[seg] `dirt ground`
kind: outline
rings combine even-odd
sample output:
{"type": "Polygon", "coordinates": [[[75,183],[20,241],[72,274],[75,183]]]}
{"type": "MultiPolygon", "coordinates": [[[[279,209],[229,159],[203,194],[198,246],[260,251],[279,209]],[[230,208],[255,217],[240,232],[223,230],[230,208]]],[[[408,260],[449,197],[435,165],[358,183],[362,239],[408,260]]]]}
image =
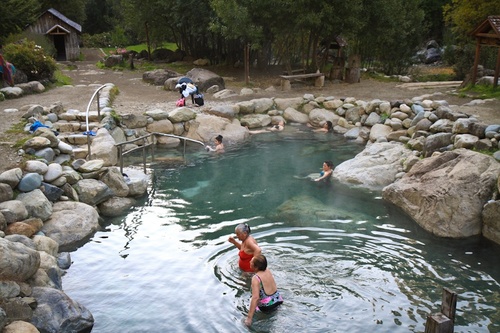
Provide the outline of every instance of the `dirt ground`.
{"type": "MultiPolygon", "coordinates": [[[[57,101],[61,101],[66,110],[73,109],[85,111],[96,88],[95,84],[113,83],[119,90],[119,94],[112,105],[118,114],[133,113],[141,114],[148,110],[159,108],[166,109],[173,109],[179,96],[177,92],[166,91],[159,87],[147,84],[142,81],[142,71],[120,71],[99,69],[95,66],[96,61],[75,62],[76,69],[68,69],[67,64],[60,64],[64,74],[70,77],[72,81],[72,86],[67,86],[52,88],[40,94],[32,95],[27,95],[17,99],[11,99],[0,102],[0,153],[2,157],[0,161],[0,172],[18,166],[21,160],[13,146],[16,141],[20,139],[23,135],[7,132],[14,125],[20,123],[23,111],[15,112],[11,109],[20,109],[24,106],[34,104],[49,106],[57,101]]],[[[395,82],[384,82],[368,79],[362,79],[360,83],[351,84],[343,83],[334,83],[326,80],[324,88],[316,88],[312,86],[294,86],[291,91],[284,92],[280,90],[277,73],[259,73],[255,71],[250,71],[250,78],[253,88],[261,88],[257,93],[247,96],[239,96],[223,100],[214,100],[211,95],[205,94],[205,108],[218,104],[228,104],[243,100],[247,100],[264,97],[295,97],[302,96],[306,93],[317,95],[332,96],[340,98],[351,97],[361,100],[381,99],[390,101],[401,100],[429,94],[436,94],[432,99],[446,100],[451,105],[456,105],[458,109],[470,115],[474,115],[482,122],[490,124],[500,124],[500,100],[495,100],[473,107],[465,107],[464,104],[470,102],[473,98],[461,98],[456,95],[456,89],[447,87],[431,87],[423,89],[411,89],[398,87],[399,83],[395,82]],[[272,85],[276,87],[275,91],[265,91],[272,85]]],[[[227,90],[231,89],[238,93],[245,85],[243,69],[234,69],[223,74],[227,90]]],[[[89,110],[95,110],[97,106],[91,105],[89,110]]]]}

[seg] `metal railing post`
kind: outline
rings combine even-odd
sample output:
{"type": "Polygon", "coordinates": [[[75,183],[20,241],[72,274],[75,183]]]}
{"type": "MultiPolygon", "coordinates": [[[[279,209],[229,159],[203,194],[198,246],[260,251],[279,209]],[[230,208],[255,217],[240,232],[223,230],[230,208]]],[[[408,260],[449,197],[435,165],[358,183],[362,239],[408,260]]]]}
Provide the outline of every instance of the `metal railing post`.
{"type": "Polygon", "coordinates": [[[87,160],[90,160],[91,158],[91,145],[90,138],[90,134],[87,130],[87,143],[88,149],[87,156],[87,160]]]}
{"type": "Polygon", "coordinates": [[[90,139],[89,120],[89,112],[92,102],[97,95],[97,104],[98,116],[100,119],[100,109],[99,96],[99,92],[109,84],[105,84],[100,87],[95,91],[90,100],[87,106],[86,113],[86,126],[87,142],[88,150],[87,159],[89,160],[91,157],[91,146],[90,139]]]}
{"type": "Polygon", "coordinates": [[[146,173],[146,149],[148,145],[147,144],[147,138],[144,138],[143,141],[143,147],[142,151],[143,159],[143,168],[145,175],[146,173]]]}
{"type": "Polygon", "coordinates": [[[155,153],[156,135],[164,136],[176,138],[183,141],[184,145],[183,149],[183,153],[185,156],[187,141],[199,144],[205,147],[204,143],[200,141],[171,134],[167,134],[163,133],[154,132],[143,136],[136,138],[132,140],[119,143],[114,145],[118,147],[120,159],[120,169],[123,174],[124,155],[126,155],[140,149],[142,150],[142,156],[144,173],[146,173],[146,149],[151,146],[151,154],[154,160],[155,153]],[[136,142],[142,140],[143,145],[129,150],[125,152],[123,150],[123,145],[132,143],[136,142]],[[151,143],[149,143],[148,138],[151,138],[151,143]]]}
{"type": "Polygon", "coordinates": [[[120,144],[118,147],[118,155],[120,167],[120,173],[123,174],[123,160],[122,151],[122,147],[120,144]]]}
{"type": "Polygon", "coordinates": [[[97,100],[97,106],[98,116],[100,119],[100,94],[98,89],[97,93],[96,98],[97,96],[96,102],[97,100]]]}

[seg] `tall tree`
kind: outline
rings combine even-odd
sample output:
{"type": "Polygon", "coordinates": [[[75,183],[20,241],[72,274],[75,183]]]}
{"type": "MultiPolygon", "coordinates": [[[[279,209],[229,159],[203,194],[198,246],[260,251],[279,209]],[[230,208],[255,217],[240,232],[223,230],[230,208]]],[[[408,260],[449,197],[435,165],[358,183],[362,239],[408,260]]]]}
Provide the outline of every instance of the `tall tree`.
{"type": "Polygon", "coordinates": [[[402,73],[410,64],[410,58],[415,52],[417,47],[421,42],[422,36],[426,36],[426,31],[422,31],[424,17],[424,13],[420,6],[421,0],[408,1],[404,0],[374,0],[372,1],[364,1],[364,10],[365,26],[361,33],[356,37],[356,43],[363,60],[371,60],[378,63],[384,73],[389,74],[402,73]]]}
{"type": "Polygon", "coordinates": [[[444,10],[445,14],[444,16],[447,24],[451,26],[452,30],[459,39],[465,40],[470,39],[470,34],[478,24],[482,23],[489,15],[500,15],[500,5],[499,0],[452,0],[451,4],[446,5],[444,10]]]}
{"type": "Polygon", "coordinates": [[[424,22],[427,32],[424,39],[431,39],[435,40],[439,43],[443,42],[445,26],[444,13],[444,7],[452,2],[452,0],[422,0],[422,8],[424,12],[425,18],[424,22]]]}
{"type": "Polygon", "coordinates": [[[39,13],[40,3],[36,0],[3,0],[0,6],[0,45],[2,45],[9,34],[15,34],[21,32],[27,24],[32,23],[36,18],[39,13]]]}
{"type": "MultiPolygon", "coordinates": [[[[445,12],[444,16],[447,24],[451,29],[455,38],[455,46],[453,49],[453,53],[449,62],[453,64],[455,73],[459,79],[465,78],[473,66],[475,49],[474,44],[474,40],[470,33],[490,15],[500,15],[500,7],[499,0],[452,0],[451,4],[445,6],[445,12]]],[[[497,53],[495,48],[484,48],[481,54],[483,66],[493,68],[496,66],[497,53]]]]}
{"type": "Polygon", "coordinates": [[[85,15],[86,19],[82,25],[85,32],[89,34],[96,34],[111,31],[115,25],[121,25],[119,19],[120,11],[116,9],[120,7],[114,5],[116,1],[112,0],[87,0],[85,11],[85,15]]]}

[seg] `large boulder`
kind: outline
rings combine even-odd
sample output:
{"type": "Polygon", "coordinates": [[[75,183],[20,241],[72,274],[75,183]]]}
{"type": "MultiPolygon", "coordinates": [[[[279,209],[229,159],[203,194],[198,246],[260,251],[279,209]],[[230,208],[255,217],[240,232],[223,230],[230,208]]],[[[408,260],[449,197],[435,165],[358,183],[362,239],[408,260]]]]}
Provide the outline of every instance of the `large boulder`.
{"type": "Polygon", "coordinates": [[[91,149],[90,160],[98,159],[102,159],[104,162],[104,166],[109,166],[116,165],[118,161],[116,143],[114,139],[105,128],[102,128],[97,131],[95,138],[92,140],[91,149]]]}
{"type": "Polygon", "coordinates": [[[224,131],[225,127],[229,125],[231,121],[225,118],[209,115],[200,114],[193,120],[189,121],[189,129],[186,137],[204,142],[212,142],[213,138],[220,134],[224,131]]]}
{"type": "Polygon", "coordinates": [[[59,245],[60,251],[71,250],[76,248],[87,240],[98,230],[99,226],[98,222],[99,218],[97,211],[92,207],[84,203],[78,202],[71,202],[58,202],[53,205],[53,212],[50,218],[43,225],[42,231],[47,236],[55,240],[59,245]]]}
{"type": "Polygon", "coordinates": [[[178,73],[177,72],[166,69],[156,69],[158,70],[148,71],[143,73],[142,79],[147,83],[149,83],[158,86],[163,86],[165,82],[166,81],[170,78],[174,78],[182,75],[178,73]]]}
{"type": "Polygon", "coordinates": [[[305,225],[312,225],[321,221],[328,220],[362,220],[366,217],[360,215],[358,212],[349,211],[341,208],[326,205],[312,196],[301,195],[290,198],[277,207],[276,210],[268,214],[268,218],[275,221],[287,221],[288,225],[302,227],[305,225]]]}
{"type": "Polygon", "coordinates": [[[438,236],[456,238],[467,237],[481,234],[482,226],[482,211],[485,204],[492,197],[500,171],[500,164],[491,157],[483,154],[464,149],[450,151],[417,162],[408,173],[399,180],[383,189],[383,198],[401,208],[426,230],[438,236]]]}
{"type": "Polygon", "coordinates": [[[94,324],[94,319],[91,313],[83,306],[69,298],[64,292],[53,288],[41,287],[34,287],[32,296],[36,299],[38,304],[33,313],[32,324],[36,326],[42,332],[77,333],[82,332],[90,332],[94,324]]]}
{"type": "Polygon", "coordinates": [[[34,275],[38,269],[41,261],[39,252],[26,246],[19,242],[12,242],[4,238],[0,238],[0,280],[25,281],[34,275]]]}
{"type": "Polygon", "coordinates": [[[380,190],[384,187],[394,182],[398,173],[402,172],[403,163],[408,157],[412,156],[411,150],[407,149],[403,144],[395,142],[384,142],[370,144],[360,153],[353,158],[342,163],[335,167],[333,174],[333,178],[342,183],[353,186],[374,190],[380,190]]]}
{"type": "Polygon", "coordinates": [[[225,84],[224,79],[220,76],[208,70],[200,68],[195,68],[186,73],[186,77],[191,78],[198,88],[200,92],[204,92],[209,88],[215,85],[219,87],[219,91],[225,89],[225,84]]]}
{"type": "Polygon", "coordinates": [[[23,203],[28,212],[29,216],[33,217],[37,217],[44,221],[48,219],[52,213],[52,204],[40,189],[36,189],[32,191],[27,193],[20,193],[17,198],[19,200],[23,203]]]}
{"type": "Polygon", "coordinates": [[[123,176],[126,178],[126,182],[129,188],[128,197],[138,197],[145,194],[149,185],[150,177],[142,171],[137,169],[131,168],[123,168],[123,173],[127,176],[123,176]]]}
{"type": "Polygon", "coordinates": [[[97,205],[113,196],[113,192],[104,182],[94,179],[83,179],[78,182],[73,186],[77,193],[81,202],[85,203],[89,205],[93,206],[97,205]]]}
{"type": "Polygon", "coordinates": [[[30,323],[24,321],[18,320],[13,322],[12,322],[6,326],[2,332],[5,333],[40,333],[40,332],[35,326],[30,323]]]}
{"type": "Polygon", "coordinates": [[[482,214],[483,221],[483,225],[482,232],[483,236],[499,244],[500,244],[500,200],[495,201],[491,200],[484,206],[482,214]]]}

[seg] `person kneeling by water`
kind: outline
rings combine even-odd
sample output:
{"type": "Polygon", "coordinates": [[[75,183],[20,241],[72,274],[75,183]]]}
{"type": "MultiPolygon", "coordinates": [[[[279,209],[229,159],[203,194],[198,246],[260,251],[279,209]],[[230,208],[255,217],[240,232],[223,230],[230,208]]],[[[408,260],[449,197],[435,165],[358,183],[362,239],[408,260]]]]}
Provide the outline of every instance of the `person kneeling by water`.
{"type": "Polygon", "coordinates": [[[251,325],[254,313],[257,311],[266,312],[270,312],[276,310],[278,306],[283,303],[283,299],[278,290],[272,273],[267,267],[267,260],[265,256],[260,254],[253,257],[250,263],[250,265],[255,274],[252,278],[251,286],[252,294],[249,311],[245,323],[248,327],[251,325]]]}

